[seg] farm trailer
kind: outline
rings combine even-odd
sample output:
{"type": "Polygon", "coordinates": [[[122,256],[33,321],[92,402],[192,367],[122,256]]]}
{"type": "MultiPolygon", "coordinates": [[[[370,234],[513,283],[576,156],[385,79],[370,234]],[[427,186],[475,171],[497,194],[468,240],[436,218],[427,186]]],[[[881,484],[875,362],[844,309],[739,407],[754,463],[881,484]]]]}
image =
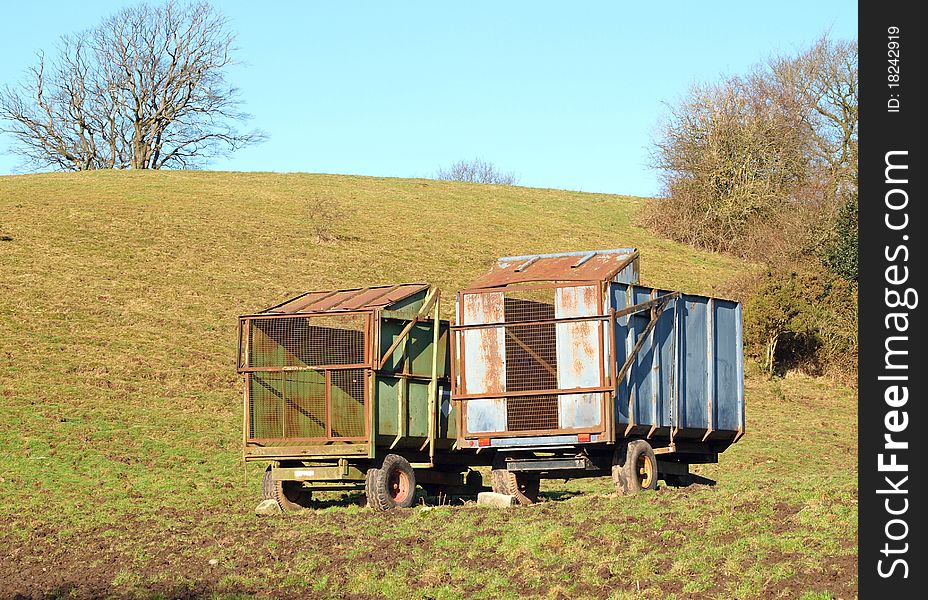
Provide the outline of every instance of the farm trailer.
{"type": "Polygon", "coordinates": [[[417,484],[433,492],[476,493],[481,487],[479,473],[469,473],[469,465],[479,463],[474,457],[450,452],[456,435],[455,412],[451,411],[448,349],[449,323],[439,319],[439,290],[422,283],[306,293],[258,313],[239,317],[238,370],[244,378],[244,460],[270,462],[261,486],[265,499],[274,499],[287,511],[308,506],[313,490],[364,490],[369,505],[380,510],[412,505],[417,484]]]}
{"type": "Polygon", "coordinates": [[[653,489],[661,478],[671,485],[686,485],[696,479],[688,465],[717,462],[718,455],[745,433],[741,305],[732,301],[638,285],[638,253],[634,248],[504,257],[487,273],[458,294],[453,332],[452,399],[457,408],[458,447],[491,455],[493,490],[514,495],[524,504],[536,500],[540,478],[569,478],[611,475],[619,493],[653,489]]]}

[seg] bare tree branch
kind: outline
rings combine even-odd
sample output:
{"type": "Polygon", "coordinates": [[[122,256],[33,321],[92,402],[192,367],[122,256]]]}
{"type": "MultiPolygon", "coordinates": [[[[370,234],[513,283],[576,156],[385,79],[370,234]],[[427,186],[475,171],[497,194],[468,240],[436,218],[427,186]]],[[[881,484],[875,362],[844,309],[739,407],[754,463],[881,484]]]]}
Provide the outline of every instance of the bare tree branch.
{"type": "Polygon", "coordinates": [[[234,39],[227,19],[205,2],[180,5],[170,0],[162,5],[141,4],[125,8],[106,18],[95,28],[62,37],[54,62],[48,65],[40,53],[38,65],[29,70],[29,81],[17,88],[5,87],[0,94],[0,131],[11,135],[15,141],[14,150],[30,167],[75,170],[107,168],[157,169],[198,167],[217,155],[225,155],[265,137],[260,131],[241,132],[237,126],[250,118],[240,110],[239,91],[227,83],[224,72],[233,64],[234,39]]]}
{"type": "Polygon", "coordinates": [[[493,163],[478,158],[471,160],[460,160],[454,163],[449,168],[440,167],[433,177],[438,180],[459,181],[477,183],[503,185],[516,185],[519,179],[513,172],[503,172],[497,169],[493,163]]]}

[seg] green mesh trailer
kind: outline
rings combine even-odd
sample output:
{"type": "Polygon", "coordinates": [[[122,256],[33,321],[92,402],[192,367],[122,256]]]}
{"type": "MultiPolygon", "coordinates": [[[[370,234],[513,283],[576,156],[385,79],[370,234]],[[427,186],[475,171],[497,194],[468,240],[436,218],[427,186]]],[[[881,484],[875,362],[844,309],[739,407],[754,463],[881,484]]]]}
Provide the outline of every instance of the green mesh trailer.
{"type": "Polygon", "coordinates": [[[244,393],[243,445],[245,461],[269,461],[263,484],[264,499],[274,499],[287,511],[310,506],[312,491],[365,490],[368,504],[380,510],[412,505],[417,484],[432,493],[475,493],[480,486],[479,473],[470,473],[460,454],[452,452],[457,428],[450,398],[448,339],[449,323],[439,318],[439,291],[425,284],[403,284],[305,293],[273,307],[239,318],[238,372],[243,375],[244,393]]]}

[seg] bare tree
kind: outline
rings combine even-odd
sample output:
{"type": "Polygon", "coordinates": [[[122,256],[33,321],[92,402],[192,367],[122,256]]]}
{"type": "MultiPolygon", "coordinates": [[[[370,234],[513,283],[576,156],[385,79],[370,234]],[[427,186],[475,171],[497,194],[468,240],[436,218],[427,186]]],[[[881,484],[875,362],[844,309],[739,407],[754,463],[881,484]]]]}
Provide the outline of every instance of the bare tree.
{"type": "Polygon", "coordinates": [[[804,131],[797,128],[791,115],[755,91],[749,83],[739,78],[730,78],[718,84],[694,87],[683,101],[673,107],[656,140],[655,163],[662,170],[667,200],[654,205],[649,214],[650,224],[663,233],[686,243],[715,251],[743,253],[754,228],[787,209],[793,192],[806,180],[808,172],[806,156],[809,143],[804,131]]]}
{"type": "Polygon", "coordinates": [[[344,218],[338,202],[334,196],[323,193],[313,193],[306,201],[306,207],[309,219],[314,235],[315,242],[321,244],[332,244],[340,240],[333,228],[344,218]]]}
{"type": "Polygon", "coordinates": [[[518,178],[513,172],[503,172],[497,169],[492,163],[479,158],[471,160],[460,160],[454,163],[449,168],[440,167],[433,178],[440,180],[502,185],[514,185],[518,182],[518,178]]]}
{"type": "Polygon", "coordinates": [[[232,56],[234,36],[229,30],[227,19],[205,2],[180,5],[170,0],[162,5],[141,4],[119,10],[92,29],[64,36],[53,61],[39,53],[38,64],[28,70],[28,81],[17,87],[6,86],[0,93],[0,129],[14,138],[13,152],[21,156],[28,167],[77,171],[104,168],[135,169],[196,168],[210,159],[264,139],[262,132],[240,132],[236,126],[249,118],[239,110],[238,90],[227,83],[224,70],[235,62],[232,56]]]}
{"type": "Polygon", "coordinates": [[[812,132],[814,141],[814,156],[826,169],[829,176],[838,184],[852,180],[856,189],[859,103],[858,74],[858,45],[856,41],[834,41],[824,37],[796,57],[776,58],[769,62],[769,74],[756,84],[781,103],[793,105],[804,126],[812,132]]]}
{"type": "Polygon", "coordinates": [[[647,217],[651,225],[668,236],[701,247],[774,262],[786,256],[807,256],[832,243],[836,219],[856,187],[858,123],[857,42],[833,42],[824,37],[806,50],[793,56],[773,58],[744,77],[729,77],[716,84],[697,86],[681,101],[672,105],[654,143],[655,166],[662,171],[667,199],[653,206],[647,217]]]}

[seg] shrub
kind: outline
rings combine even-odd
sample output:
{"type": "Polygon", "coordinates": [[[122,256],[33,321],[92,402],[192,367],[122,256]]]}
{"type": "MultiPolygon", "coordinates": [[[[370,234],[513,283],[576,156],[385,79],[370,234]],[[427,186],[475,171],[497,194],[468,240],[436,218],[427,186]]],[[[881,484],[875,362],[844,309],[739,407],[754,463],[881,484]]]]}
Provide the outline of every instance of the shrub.
{"type": "Polygon", "coordinates": [[[340,238],[334,231],[334,227],[342,217],[341,210],[336,199],[328,194],[315,193],[307,199],[306,205],[315,241],[320,244],[333,244],[340,238]]]}
{"type": "Polygon", "coordinates": [[[755,357],[767,372],[772,374],[794,368],[817,374],[829,371],[842,376],[850,375],[855,367],[857,351],[857,292],[856,285],[823,270],[812,270],[804,272],[768,273],[744,307],[744,334],[747,353],[755,357]]]}
{"type": "Polygon", "coordinates": [[[518,177],[512,172],[504,172],[500,170],[491,162],[478,158],[471,160],[460,160],[454,163],[449,168],[440,167],[433,177],[438,180],[503,185],[517,185],[518,177]]]}
{"type": "Polygon", "coordinates": [[[859,265],[858,242],[858,194],[855,189],[848,196],[847,200],[838,215],[832,239],[827,243],[824,254],[825,265],[831,270],[849,281],[857,281],[859,265]]]}

